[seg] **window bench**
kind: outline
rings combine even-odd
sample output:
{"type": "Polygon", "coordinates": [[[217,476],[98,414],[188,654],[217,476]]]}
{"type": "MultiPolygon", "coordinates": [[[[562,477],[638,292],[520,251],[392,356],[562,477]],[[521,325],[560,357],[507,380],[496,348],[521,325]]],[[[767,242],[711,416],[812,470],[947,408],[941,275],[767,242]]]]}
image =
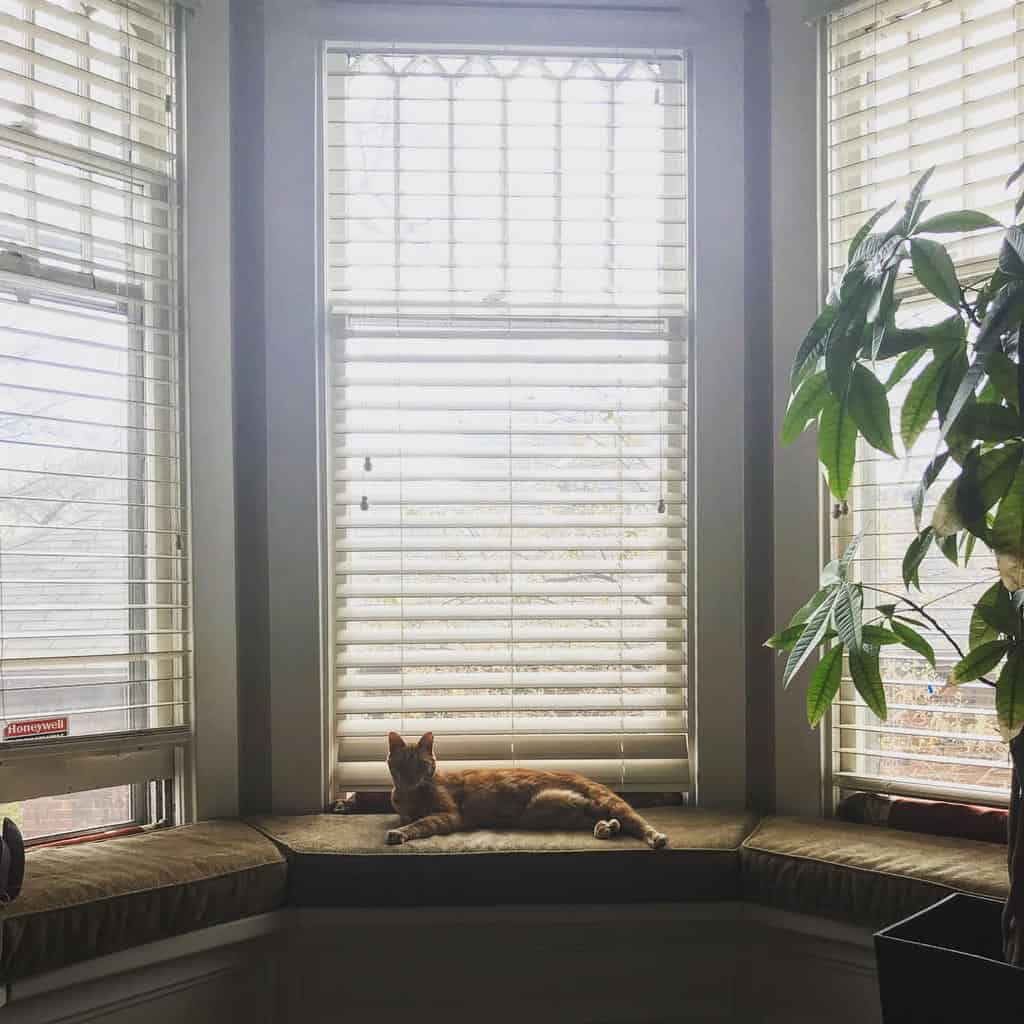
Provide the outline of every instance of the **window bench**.
{"type": "Polygon", "coordinates": [[[956,890],[1003,900],[1008,892],[1007,847],[993,843],[935,836],[834,820],[779,817],[766,817],[744,842],[740,858],[743,899],[782,910],[814,915],[878,930],[935,902],[956,890]]]}
{"type": "Polygon", "coordinates": [[[42,849],[28,854],[24,886],[20,897],[0,913],[0,983],[13,981],[89,959],[272,910],[285,904],[288,865],[275,845],[241,821],[214,821],[90,844],[42,849]]]}
{"type": "MultiPolygon", "coordinates": [[[[955,889],[1001,898],[1006,894],[1005,847],[835,821],[773,817],[672,807],[645,810],[652,823],[669,835],[671,847],[658,853],[627,837],[601,843],[582,833],[476,832],[385,847],[382,836],[397,820],[389,815],[261,817],[249,823],[217,821],[99,843],[32,851],[21,898],[0,913],[0,982],[13,983],[6,1008],[0,986],[0,1023],[53,987],[79,984],[94,957],[108,981],[137,947],[228,948],[256,914],[280,933],[283,953],[266,954],[278,973],[255,972],[267,983],[326,1007],[352,995],[338,957],[372,975],[396,926],[430,929],[429,956],[485,957],[483,971],[514,942],[524,963],[538,944],[566,942],[567,955],[606,957],[609,975],[638,969],[667,944],[679,944],[680,971],[653,975],[663,1005],[674,985],[681,985],[706,1008],[718,1005],[724,985],[739,1019],[739,1007],[745,987],[755,1007],[782,997],[815,1002],[798,983],[810,957],[851,966],[845,982],[824,972],[822,985],[852,984],[865,1006],[875,1000],[870,931],[921,908],[955,889]],[[513,939],[500,923],[510,916],[519,930],[513,939]]],[[[388,984],[384,967],[379,981],[361,986],[357,997],[401,999],[401,985],[388,984]]],[[[359,1005],[360,1012],[390,1012],[386,1006],[359,1005]]],[[[762,1019],[804,1019],[789,1005],[786,1016],[762,1019]]]]}
{"type": "Polygon", "coordinates": [[[483,831],[435,837],[394,846],[383,845],[384,832],[398,824],[398,817],[383,815],[325,815],[255,818],[252,824],[280,846],[289,862],[289,900],[293,905],[310,907],[425,906],[471,906],[549,904],[607,904],[657,901],[670,902],[733,900],[739,898],[739,849],[758,821],[756,815],[670,807],[645,809],[647,820],[669,837],[669,848],[655,853],[639,840],[621,836],[609,841],[597,841],[587,832],[552,832],[483,831]]]}

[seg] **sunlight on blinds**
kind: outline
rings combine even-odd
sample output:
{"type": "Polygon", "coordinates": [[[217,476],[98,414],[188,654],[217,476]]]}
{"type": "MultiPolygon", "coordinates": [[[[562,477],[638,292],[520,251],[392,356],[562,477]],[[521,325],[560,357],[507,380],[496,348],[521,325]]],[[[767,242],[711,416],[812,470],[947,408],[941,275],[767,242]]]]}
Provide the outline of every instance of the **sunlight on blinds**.
{"type": "Polygon", "coordinates": [[[582,771],[617,788],[681,790],[686,787],[686,417],[684,73],[680,58],[572,57],[462,53],[351,53],[327,53],[327,288],[331,302],[328,436],[338,784],[342,790],[386,786],[385,733],[435,731],[440,760],[451,767],[507,764],[582,771]]]}
{"type": "MultiPolygon", "coordinates": [[[[834,273],[844,265],[850,239],[870,213],[892,200],[902,201],[925,168],[937,165],[926,195],[931,201],[928,215],[966,208],[984,211],[1008,224],[1013,220],[1013,195],[1004,189],[1005,179],[1024,157],[1024,104],[1019,83],[1024,72],[1024,3],[1007,0],[854,2],[827,20],[829,264],[834,273]]],[[[1001,802],[1007,798],[1009,773],[1006,751],[996,729],[993,693],[981,683],[945,689],[945,678],[958,657],[946,640],[931,634],[938,658],[938,672],[914,656],[882,653],[881,666],[890,712],[888,722],[879,722],[845,681],[833,722],[834,779],[840,787],[1001,802]]],[[[936,422],[907,453],[897,438],[897,461],[861,444],[849,503],[850,514],[833,520],[833,548],[838,551],[863,527],[866,537],[857,559],[860,578],[868,586],[902,594],[901,556],[915,533],[910,498],[939,440],[936,422]]],[[[958,570],[934,548],[920,569],[923,591],[915,595],[965,646],[971,605],[998,577],[992,559],[980,553],[958,570]]],[[[962,274],[987,268],[998,252],[1000,230],[943,239],[962,274]]],[[[926,294],[912,291],[906,278],[898,320],[901,326],[935,324],[949,313],[926,294]]],[[[927,359],[890,391],[893,404],[901,403],[927,359]]],[[[923,513],[927,523],[943,488],[936,484],[923,513]]],[[[873,590],[864,596],[878,605],[892,599],[873,590]]],[[[878,375],[884,382],[892,367],[880,366],[878,375]]]]}

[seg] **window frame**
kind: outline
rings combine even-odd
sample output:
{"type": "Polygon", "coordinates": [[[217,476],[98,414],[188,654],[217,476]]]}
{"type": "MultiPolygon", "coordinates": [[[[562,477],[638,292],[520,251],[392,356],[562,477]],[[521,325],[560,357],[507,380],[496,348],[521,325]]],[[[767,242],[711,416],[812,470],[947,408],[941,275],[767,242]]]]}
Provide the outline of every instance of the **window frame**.
{"type": "MultiPolygon", "coordinates": [[[[843,707],[834,702],[821,724],[825,757],[823,772],[828,786],[827,797],[835,806],[843,794],[861,790],[892,795],[1005,808],[1009,805],[1009,786],[1005,791],[939,781],[929,778],[911,779],[908,774],[898,780],[864,769],[865,763],[885,759],[885,752],[832,752],[843,743],[843,737],[857,732],[858,712],[868,710],[859,695],[853,694],[857,708],[843,707]],[[833,775],[838,770],[845,778],[845,785],[833,775]]],[[[820,177],[820,215],[821,305],[833,281],[830,229],[832,195],[830,191],[830,129],[836,118],[829,110],[829,17],[849,7],[857,7],[857,0],[817,0],[812,11],[819,55],[820,135],[819,147],[820,177]]],[[[831,497],[823,486],[823,528],[826,557],[834,557],[835,544],[841,549],[853,537],[853,507],[850,516],[835,520],[830,517],[831,497]]],[[[988,273],[996,265],[995,255],[988,257],[973,256],[957,263],[958,274],[988,273]]],[[[908,293],[900,292],[907,302],[927,298],[927,292],[915,280],[908,293]]],[[[950,672],[958,656],[951,651],[944,655],[937,651],[937,664],[950,672]]],[[[870,569],[874,561],[864,555],[872,543],[867,535],[855,561],[855,565],[863,559],[870,569]]],[[[838,697],[853,687],[845,670],[838,697]]],[[[871,739],[870,733],[866,738],[862,735],[855,745],[867,747],[871,739]]],[[[860,461],[866,443],[859,439],[856,462],[860,461]]],[[[941,476],[935,487],[940,494],[943,485],[941,476]]],[[[997,736],[986,736],[985,741],[1000,742],[997,736]]],[[[925,452],[916,449],[915,456],[920,458],[925,452]]],[[[959,81],[969,80],[971,76],[965,73],[959,81]]],[[[899,48],[887,52],[899,54],[899,48]]]]}
{"type": "Polygon", "coordinates": [[[700,739],[690,747],[696,801],[711,806],[742,808],[746,795],[746,649],[734,638],[745,635],[745,553],[735,538],[744,536],[743,467],[746,443],[742,402],[745,296],[720,302],[720,281],[742,280],[744,253],[742,218],[735,213],[743,193],[743,2],[731,0],[709,12],[703,4],[641,12],[556,4],[527,20],[517,10],[420,4],[400,8],[356,2],[284,4],[276,1],[265,6],[265,279],[267,297],[268,547],[270,634],[270,719],[272,750],[272,806],[274,813],[308,813],[323,810],[329,795],[332,744],[328,742],[329,693],[325,663],[322,536],[324,454],[320,431],[321,411],[309,399],[324,395],[324,368],[318,355],[326,331],[322,287],[323,246],[320,157],[322,108],[319,69],[325,42],[342,39],[360,46],[421,45],[686,51],[694,106],[690,239],[700,246],[692,291],[695,415],[692,512],[691,613],[695,638],[691,668],[696,692],[691,719],[700,739]]]}
{"type": "MultiPolygon", "coordinates": [[[[828,193],[827,126],[827,25],[824,19],[828,12],[846,5],[847,0],[768,0],[771,18],[772,123],[772,325],[774,438],[778,439],[789,396],[789,369],[803,335],[819,312],[829,288],[827,212],[828,193]],[[817,197],[813,206],[807,202],[808,194],[817,197]]],[[[773,442],[775,558],[774,628],[780,630],[817,585],[820,568],[826,562],[830,541],[830,501],[818,467],[815,432],[809,431],[786,449],[773,442]],[[806,543],[809,536],[817,537],[817,545],[806,543]]],[[[832,784],[833,711],[812,731],[805,718],[806,680],[814,665],[807,665],[787,691],[781,685],[784,661],[778,658],[775,673],[775,776],[778,813],[818,816],[832,814],[838,790],[832,784]]]]}
{"type": "MultiPolygon", "coordinates": [[[[325,584],[323,593],[324,683],[329,692],[326,746],[328,750],[328,801],[333,804],[354,787],[340,787],[337,779],[345,762],[338,757],[339,740],[336,730],[340,720],[337,704],[344,689],[337,682],[338,671],[335,659],[342,644],[336,639],[339,625],[335,615],[340,598],[337,593],[336,528],[332,494],[325,492],[322,513],[323,533],[320,539],[325,584]]],[[[382,320],[391,316],[383,310],[369,314],[329,309],[325,293],[326,326],[324,345],[319,357],[323,365],[324,390],[321,399],[322,418],[319,428],[323,439],[325,464],[323,475],[329,489],[335,490],[332,432],[332,396],[336,386],[332,382],[333,372],[344,368],[344,360],[336,361],[332,356],[332,348],[344,345],[348,322],[366,316],[382,320]]],[[[689,610],[683,622],[687,655],[679,669],[683,680],[680,712],[688,722],[680,758],[665,759],[683,761],[688,779],[679,785],[626,781],[612,788],[623,791],[663,790],[691,793],[693,781],[689,753],[693,748],[693,732],[688,711],[693,701],[693,675],[689,655],[692,650],[692,615],[689,610]]],[[[525,50],[505,46],[499,52],[513,56],[572,59],[578,58],[659,59],[679,61],[682,73],[679,77],[685,109],[688,86],[688,59],[686,53],[648,50],[536,47],[525,50]]],[[[513,303],[506,317],[496,318],[499,324],[507,319],[509,326],[518,320],[541,325],[536,328],[542,333],[549,329],[558,338],[559,320],[600,321],[614,324],[617,318],[613,313],[587,312],[571,308],[565,313],[549,309],[545,313],[519,309],[513,303]]],[[[438,309],[432,312],[415,312],[410,315],[417,321],[436,319],[437,325],[430,328],[432,336],[471,340],[474,336],[468,325],[479,323],[480,314],[471,308],[452,313],[438,309]]],[[[656,315],[636,314],[640,320],[664,322],[660,338],[666,345],[685,347],[685,366],[690,367],[692,359],[692,317],[686,309],[686,315],[676,316],[663,312],[656,315]]],[[[442,56],[456,49],[459,55],[494,56],[495,48],[480,46],[454,48],[446,45],[405,47],[396,44],[394,50],[430,57],[435,51],[442,56]]],[[[684,599],[689,580],[688,551],[692,546],[691,493],[688,488],[683,504],[686,517],[682,580],[684,599]]],[[[323,53],[356,55],[376,52],[375,48],[347,41],[325,42],[323,53]]],[[[692,454],[693,419],[691,402],[687,402],[680,429],[686,449],[682,462],[687,467],[692,454]]],[[[684,177],[688,171],[690,142],[688,126],[684,131],[684,177]]],[[[690,304],[690,273],[687,269],[686,305],[690,304]]],[[[686,206],[684,226],[688,225],[690,215],[688,199],[684,199],[686,206]]],[[[527,727],[513,732],[513,737],[531,733],[527,727]]],[[[447,742],[442,742],[440,756],[444,758],[449,747],[447,742]]],[[[323,168],[328,168],[328,154],[322,149],[323,168]]],[[[665,428],[660,439],[670,438],[674,432],[665,428]]],[[[356,786],[360,789],[381,789],[381,785],[356,786]]],[[[383,723],[379,749],[384,750],[383,723]]],[[[330,273],[327,265],[321,270],[325,279],[330,273]]],[[[684,396],[690,398],[688,382],[684,387],[684,396]]],[[[401,314],[396,314],[396,330],[410,330],[397,327],[401,314]]],[[[326,240],[326,210],[322,220],[326,240]]],[[[513,650],[519,641],[509,641],[513,650]]],[[[620,735],[631,735],[624,728],[620,735]]],[[[360,337],[357,328],[352,336],[360,337]]],[[[622,756],[623,767],[628,759],[622,756]]]]}
{"type": "Polygon", "coordinates": [[[192,590],[186,629],[192,636],[189,725],[172,730],[65,738],[56,747],[29,741],[0,748],[0,775],[6,788],[24,793],[23,799],[123,785],[133,786],[136,825],[152,820],[154,809],[139,798],[152,780],[169,780],[162,788],[161,817],[173,825],[200,817],[233,816],[238,812],[237,671],[236,666],[234,514],[231,349],[231,290],[229,108],[229,0],[205,0],[201,7],[179,2],[175,30],[178,95],[178,203],[182,220],[179,241],[179,305],[182,309],[179,420],[182,509],[190,544],[186,546],[182,577],[192,590]],[[194,146],[205,158],[190,176],[187,153],[194,146]],[[190,346],[190,337],[203,337],[204,345],[190,346]]]}
{"type": "MultiPolygon", "coordinates": [[[[822,158],[824,110],[821,26],[808,24],[806,0],[768,0],[771,20],[771,197],[772,391],[774,431],[772,445],[774,545],[774,629],[782,628],[816,587],[827,546],[827,497],[821,484],[814,434],[808,431],[785,450],[778,442],[789,395],[790,368],[808,324],[814,321],[826,292],[825,236],[821,229],[825,170],[822,158]]],[[[813,731],[806,722],[804,674],[786,690],[782,685],[784,662],[776,658],[774,677],[774,768],[777,813],[818,817],[831,811],[832,792],[826,768],[831,761],[829,721],[813,731]]]]}

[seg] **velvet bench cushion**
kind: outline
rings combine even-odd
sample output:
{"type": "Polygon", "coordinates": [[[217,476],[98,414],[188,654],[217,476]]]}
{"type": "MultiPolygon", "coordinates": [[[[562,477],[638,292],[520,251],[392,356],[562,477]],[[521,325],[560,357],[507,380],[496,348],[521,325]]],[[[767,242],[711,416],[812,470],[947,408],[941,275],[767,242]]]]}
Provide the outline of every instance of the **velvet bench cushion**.
{"type": "Polygon", "coordinates": [[[285,902],[287,865],[278,848],[255,830],[238,821],[213,821],[90,844],[42,849],[28,853],[24,884],[20,897],[0,912],[0,982],[7,982],[94,957],[277,908],[285,902]]]}
{"type": "Polygon", "coordinates": [[[432,837],[395,846],[384,845],[385,832],[399,823],[394,815],[322,815],[256,818],[250,822],[280,845],[288,858],[290,903],[300,906],[389,906],[551,904],[600,904],[654,901],[729,900],[739,897],[739,847],[758,819],[755,815],[663,806],[643,811],[653,826],[669,835],[669,848],[652,852],[639,840],[623,836],[602,842],[586,832],[479,831],[432,837]]]}
{"type": "Polygon", "coordinates": [[[1008,889],[1007,847],[991,843],[923,834],[833,820],[771,816],[763,820],[744,843],[740,855],[743,898],[785,910],[826,917],[876,929],[890,925],[957,890],[1004,900],[1008,889]]]}

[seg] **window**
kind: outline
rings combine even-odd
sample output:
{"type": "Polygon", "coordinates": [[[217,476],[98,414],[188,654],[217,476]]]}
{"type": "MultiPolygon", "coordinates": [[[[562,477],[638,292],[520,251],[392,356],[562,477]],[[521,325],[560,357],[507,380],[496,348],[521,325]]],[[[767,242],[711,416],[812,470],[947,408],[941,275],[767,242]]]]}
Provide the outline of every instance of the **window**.
{"type": "MultiPolygon", "coordinates": [[[[1013,196],[1004,189],[1005,179],[1024,157],[1019,79],[1024,69],[1024,4],[1010,0],[891,0],[851,4],[827,19],[828,185],[828,263],[833,272],[844,264],[849,240],[871,212],[893,199],[903,199],[919,175],[933,164],[937,167],[927,192],[934,213],[965,208],[984,210],[1007,224],[1014,220],[1013,196]]],[[[851,684],[845,684],[833,723],[834,780],[838,786],[996,802],[1007,800],[1009,771],[1005,748],[996,731],[993,691],[979,683],[944,689],[944,680],[957,657],[948,642],[937,641],[938,671],[933,673],[919,658],[883,655],[882,671],[891,713],[882,724],[862,705],[851,684]]],[[[938,441],[937,424],[897,461],[866,448],[859,452],[848,515],[834,521],[833,542],[837,551],[862,527],[866,538],[857,561],[862,580],[874,587],[902,593],[901,558],[914,529],[910,498],[938,441]]],[[[954,568],[934,549],[922,567],[923,594],[914,594],[953,634],[966,639],[970,606],[998,576],[994,566],[978,555],[966,570],[954,568]]],[[[984,231],[951,240],[950,251],[961,270],[986,269],[997,254],[1000,231],[984,231]]],[[[911,290],[907,280],[899,315],[904,325],[935,323],[945,315],[928,296],[911,290]]],[[[924,514],[926,523],[943,488],[935,486],[924,514]]],[[[893,401],[904,398],[911,378],[892,389],[893,401]]]]}
{"type": "Polygon", "coordinates": [[[331,46],[325,56],[327,376],[328,562],[338,790],[386,788],[385,733],[435,731],[440,760],[452,767],[515,765],[582,771],[618,789],[681,791],[687,786],[687,293],[685,65],[679,56],[394,50],[372,53],[331,46]]]}
{"type": "Polygon", "coordinates": [[[86,6],[70,0],[1,0],[0,5],[0,723],[3,800],[26,801],[18,810],[34,836],[150,819],[149,780],[173,774],[173,748],[188,738],[190,673],[184,481],[177,149],[176,10],[168,0],[99,0],[86,6]],[[60,768],[74,752],[118,752],[124,766],[98,756],[96,770],[60,768]],[[40,799],[71,791],[80,796],[40,799]]]}

